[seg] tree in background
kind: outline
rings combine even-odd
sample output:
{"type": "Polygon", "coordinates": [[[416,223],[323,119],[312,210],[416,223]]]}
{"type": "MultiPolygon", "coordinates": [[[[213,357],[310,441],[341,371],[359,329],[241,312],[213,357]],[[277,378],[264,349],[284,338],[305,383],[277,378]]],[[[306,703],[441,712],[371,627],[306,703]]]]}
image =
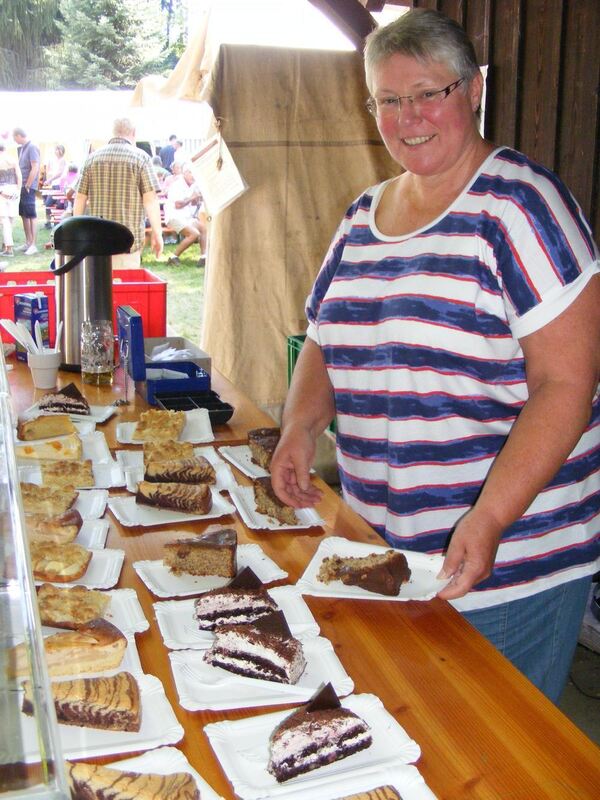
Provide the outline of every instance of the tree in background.
{"type": "Polygon", "coordinates": [[[50,75],[46,59],[46,48],[56,43],[61,37],[56,23],[59,16],[59,0],[0,0],[0,89],[21,90],[44,89],[48,84],[50,75]]]}

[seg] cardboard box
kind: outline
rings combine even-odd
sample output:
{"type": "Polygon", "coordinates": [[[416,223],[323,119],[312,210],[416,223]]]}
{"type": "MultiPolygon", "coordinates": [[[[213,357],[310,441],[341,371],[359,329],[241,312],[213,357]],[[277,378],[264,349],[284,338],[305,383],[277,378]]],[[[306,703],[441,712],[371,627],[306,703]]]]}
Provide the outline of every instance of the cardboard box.
{"type": "MultiPolygon", "coordinates": [[[[36,322],[40,323],[42,335],[42,340],[45,347],[50,347],[49,318],[49,308],[48,297],[42,292],[29,292],[31,293],[17,294],[14,295],[14,321],[23,323],[35,340],[35,335],[34,330],[36,322]]],[[[16,358],[21,361],[27,362],[27,352],[21,344],[16,341],[16,358]]]]}

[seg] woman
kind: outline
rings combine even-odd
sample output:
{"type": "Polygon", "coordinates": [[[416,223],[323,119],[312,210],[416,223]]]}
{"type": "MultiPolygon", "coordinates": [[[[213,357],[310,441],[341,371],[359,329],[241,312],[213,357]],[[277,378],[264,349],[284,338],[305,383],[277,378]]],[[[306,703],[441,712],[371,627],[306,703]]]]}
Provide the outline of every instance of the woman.
{"type": "Polygon", "coordinates": [[[46,171],[46,177],[43,188],[53,190],[54,194],[48,194],[45,198],[44,202],[46,209],[46,219],[45,228],[52,228],[51,211],[52,208],[63,202],[63,200],[57,201],[55,192],[63,192],[67,174],[67,163],[65,157],[65,147],[59,144],[55,147],[53,157],[50,158],[46,171]]]}
{"type": "Polygon", "coordinates": [[[438,595],[450,601],[555,702],[563,689],[600,551],[599,423],[600,287],[598,251],[578,205],[556,176],[513,149],[493,146],[479,135],[477,117],[483,85],[472,45],[457,24],[435,11],[415,10],[369,35],[365,51],[366,80],[371,94],[369,105],[387,149],[404,171],[398,177],[367,190],[350,207],[332,243],[307,303],[308,336],[296,367],[282,422],[282,437],[272,462],[273,484],[281,499],[297,507],[315,504],[319,495],[308,479],[317,436],[336,413],[338,462],[345,500],[395,547],[445,555],[441,577],[450,580],[438,595]]]}
{"type": "Polygon", "coordinates": [[[18,214],[19,201],[22,179],[21,172],[17,160],[9,155],[4,144],[0,142],[0,221],[3,237],[3,248],[0,255],[5,256],[14,256],[13,223],[18,214]]]}

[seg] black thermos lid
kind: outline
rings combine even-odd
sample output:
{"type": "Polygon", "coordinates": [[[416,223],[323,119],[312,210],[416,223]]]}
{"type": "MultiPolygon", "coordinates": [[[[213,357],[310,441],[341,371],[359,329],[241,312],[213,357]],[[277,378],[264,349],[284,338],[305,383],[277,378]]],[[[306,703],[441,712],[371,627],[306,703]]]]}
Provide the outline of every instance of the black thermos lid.
{"type": "Polygon", "coordinates": [[[55,250],[63,254],[74,255],[83,251],[89,256],[103,256],[119,254],[129,252],[134,240],[133,234],[125,225],[99,217],[87,216],[78,216],[65,219],[54,230],[54,242],[55,250]]]}

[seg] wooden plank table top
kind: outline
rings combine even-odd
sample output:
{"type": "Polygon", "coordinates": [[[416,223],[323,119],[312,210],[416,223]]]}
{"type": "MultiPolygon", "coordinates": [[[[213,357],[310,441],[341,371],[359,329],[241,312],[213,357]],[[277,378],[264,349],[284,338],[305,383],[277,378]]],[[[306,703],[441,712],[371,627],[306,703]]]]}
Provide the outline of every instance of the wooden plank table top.
{"type": "MultiPolygon", "coordinates": [[[[423,754],[416,765],[430,788],[442,800],[596,800],[600,795],[600,750],[457,613],[448,603],[436,599],[425,603],[304,597],[320,627],[321,635],[329,639],[355,685],[354,693],[374,693],[420,747],[423,754]]],[[[134,587],[151,628],[135,637],[144,671],[158,676],[186,734],[178,746],[216,792],[228,800],[236,797],[202,729],[209,722],[239,719],[289,707],[285,706],[222,711],[188,712],[179,706],[168,657],[155,619],[153,604],[156,600],[131,567],[134,561],[160,558],[162,543],[174,535],[158,528],[124,528],[107,512],[111,524],[107,546],[124,549],[126,556],[118,587],[134,587]]],[[[236,528],[240,543],[257,543],[288,575],[288,583],[296,583],[323,537],[332,535],[381,544],[380,538],[319,478],[315,479],[325,495],[317,508],[326,525],[299,532],[263,532],[247,529],[237,515],[220,519],[219,523],[236,528]]],[[[216,429],[216,445],[244,441],[246,429],[274,423],[218,373],[214,373],[212,388],[237,409],[229,425],[216,429]]],[[[28,369],[19,363],[8,375],[16,411],[22,412],[42,395],[31,388],[28,369]]],[[[114,448],[116,421],[135,419],[146,404],[137,395],[132,405],[118,408],[118,415],[99,427],[114,448]]],[[[91,404],[105,404],[123,395],[118,381],[113,389],[84,386],[85,396],[91,404]]],[[[73,381],[79,385],[79,376],[61,372],[59,386],[73,381]]],[[[191,523],[182,527],[201,533],[208,523],[191,523]]],[[[241,484],[249,480],[234,470],[241,484]]]]}

